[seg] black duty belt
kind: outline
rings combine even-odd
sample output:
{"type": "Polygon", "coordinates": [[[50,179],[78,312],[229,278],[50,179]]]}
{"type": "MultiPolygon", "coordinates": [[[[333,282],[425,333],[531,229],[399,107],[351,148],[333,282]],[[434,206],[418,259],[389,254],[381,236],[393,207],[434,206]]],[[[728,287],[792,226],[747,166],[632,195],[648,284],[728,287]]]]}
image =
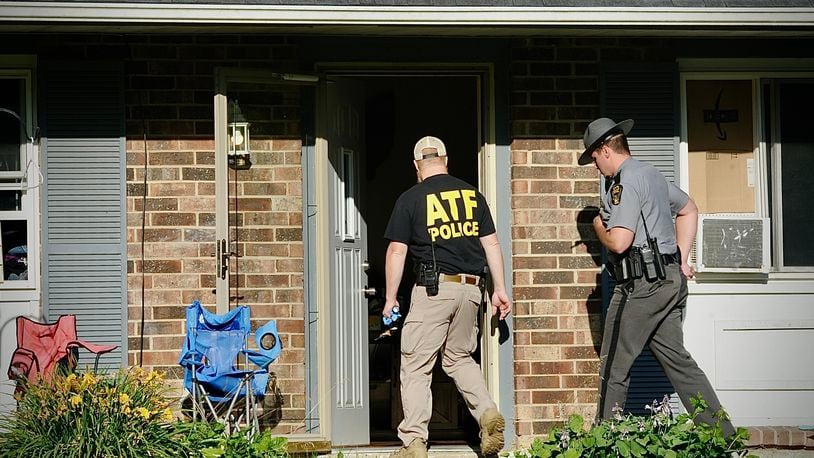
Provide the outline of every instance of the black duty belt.
{"type": "Polygon", "coordinates": [[[439,282],[446,282],[466,284],[478,286],[481,280],[479,276],[467,274],[453,274],[455,275],[441,273],[439,276],[439,282]]]}
{"type": "Polygon", "coordinates": [[[664,265],[668,265],[674,263],[680,263],[680,256],[678,250],[676,253],[670,254],[661,254],[664,265]]]}
{"type": "MultiPolygon", "coordinates": [[[[611,274],[616,281],[627,281],[633,279],[638,279],[644,277],[653,282],[657,278],[664,279],[658,273],[650,272],[650,276],[646,275],[645,269],[648,268],[639,248],[633,247],[625,255],[610,262],[608,268],[611,274]]],[[[676,253],[668,254],[661,254],[661,261],[662,266],[680,263],[681,257],[680,252],[676,250],[676,253]]]]}

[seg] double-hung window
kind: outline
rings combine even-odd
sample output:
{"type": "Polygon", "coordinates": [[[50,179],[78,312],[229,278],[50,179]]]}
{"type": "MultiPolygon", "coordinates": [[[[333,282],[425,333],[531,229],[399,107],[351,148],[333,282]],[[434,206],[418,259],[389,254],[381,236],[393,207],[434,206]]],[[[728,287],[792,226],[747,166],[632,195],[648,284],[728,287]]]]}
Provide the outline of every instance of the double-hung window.
{"type": "Polygon", "coordinates": [[[36,154],[33,142],[33,129],[32,74],[31,69],[0,66],[0,251],[2,255],[2,276],[0,280],[0,289],[27,289],[36,287],[36,248],[31,245],[37,243],[36,226],[37,187],[40,181],[36,154]]]}
{"type": "Polygon", "coordinates": [[[812,198],[807,176],[814,159],[814,72],[769,70],[778,66],[766,62],[764,70],[751,64],[748,71],[737,71],[731,66],[724,72],[686,71],[681,74],[682,110],[681,164],[682,180],[703,216],[768,218],[770,264],[772,272],[814,272],[814,212],[810,210],[812,198]]]}

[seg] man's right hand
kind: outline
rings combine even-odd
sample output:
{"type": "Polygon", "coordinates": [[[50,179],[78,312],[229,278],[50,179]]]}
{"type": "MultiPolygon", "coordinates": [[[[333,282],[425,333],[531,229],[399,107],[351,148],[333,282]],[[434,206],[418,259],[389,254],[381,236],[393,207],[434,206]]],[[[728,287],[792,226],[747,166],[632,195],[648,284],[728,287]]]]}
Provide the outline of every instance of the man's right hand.
{"type": "Polygon", "coordinates": [[[686,278],[690,279],[695,277],[694,276],[695,272],[693,268],[688,263],[684,262],[682,262],[681,267],[682,272],[686,278]]]}
{"type": "Polygon", "coordinates": [[[390,300],[386,301],[382,314],[385,317],[389,319],[391,318],[391,313],[393,309],[393,308],[399,306],[399,302],[395,299],[390,300]]]}

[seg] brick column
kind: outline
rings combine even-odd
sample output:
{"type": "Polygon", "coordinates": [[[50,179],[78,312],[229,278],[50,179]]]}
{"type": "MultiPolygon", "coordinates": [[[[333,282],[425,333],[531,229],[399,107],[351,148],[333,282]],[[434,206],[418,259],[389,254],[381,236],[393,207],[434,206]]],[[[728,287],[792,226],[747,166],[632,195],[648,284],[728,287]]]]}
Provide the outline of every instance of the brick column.
{"type": "Polygon", "coordinates": [[[517,40],[513,52],[512,131],[515,135],[511,146],[512,154],[513,271],[515,308],[515,356],[517,424],[520,445],[525,445],[577,412],[590,419],[594,416],[598,381],[598,357],[601,293],[598,276],[599,247],[590,225],[594,212],[584,209],[598,204],[598,175],[593,167],[578,167],[575,160],[582,149],[581,137],[586,124],[598,114],[597,52],[591,42],[573,39],[517,40]]]}

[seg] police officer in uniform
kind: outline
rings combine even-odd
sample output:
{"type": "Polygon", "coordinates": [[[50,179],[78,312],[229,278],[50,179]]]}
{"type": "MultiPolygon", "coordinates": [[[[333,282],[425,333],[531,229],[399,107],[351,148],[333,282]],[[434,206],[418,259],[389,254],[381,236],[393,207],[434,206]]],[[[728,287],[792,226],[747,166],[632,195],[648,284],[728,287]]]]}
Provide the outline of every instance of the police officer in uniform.
{"type": "MultiPolygon", "coordinates": [[[[605,191],[602,196],[600,213],[592,222],[599,241],[609,250],[609,268],[617,283],[606,315],[600,357],[600,389],[597,415],[601,419],[613,418],[614,408],[624,408],[632,364],[645,346],[649,347],[663,368],[686,408],[692,409],[690,398],[700,394],[710,407],[697,418],[702,422],[713,424],[718,420],[712,415],[722,409],[719,400],[706,376],[684,347],[682,323],[688,292],[686,278],[694,276],[687,260],[696,232],[698,210],[692,199],[675,185],[669,182],[652,166],[631,157],[626,136],[633,127],[633,119],[617,123],[608,118],[600,118],[590,123],[584,134],[585,149],[578,161],[579,165],[593,163],[605,178],[605,191]]],[[[721,423],[724,433],[728,436],[734,433],[733,425],[725,418],[721,423]]]]}
{"type": "Polygon", "coordinates": [[[389,318],[394,307],[399,305],[396,299],[397,290],[401,281],[407,252],[411,252],[416,270],[416,283],[412,291],[410,309],[405,319],[401,340],[401,394],[404,416],[398,428],[398,434],[404,445],[391,456],[400,457],[427,457],[428,427],[432,413],[431,376],[434,364],[440,353],[443,370],[452,378],[481,429],[481,451],[483,455],[494,455],[503,448],[505,422],[489,394],[480,368],[470,356],[477,346],[478,328],[478,310],[483,296],[484,266],[488,265],[494,288],[492,299],[493,313],[504,319],[510,311],[511,303],[505,289],[502,255],[489,209],[484,198],[473,186],[447,174],[447,151],[442,141],[435,137],[424,137],[417,142],[414,149],[414,160],[419,182],[398,198],[385,232],[385,238],[389,240],[385,264],[386,286],[384,316],[389,318]]]}

